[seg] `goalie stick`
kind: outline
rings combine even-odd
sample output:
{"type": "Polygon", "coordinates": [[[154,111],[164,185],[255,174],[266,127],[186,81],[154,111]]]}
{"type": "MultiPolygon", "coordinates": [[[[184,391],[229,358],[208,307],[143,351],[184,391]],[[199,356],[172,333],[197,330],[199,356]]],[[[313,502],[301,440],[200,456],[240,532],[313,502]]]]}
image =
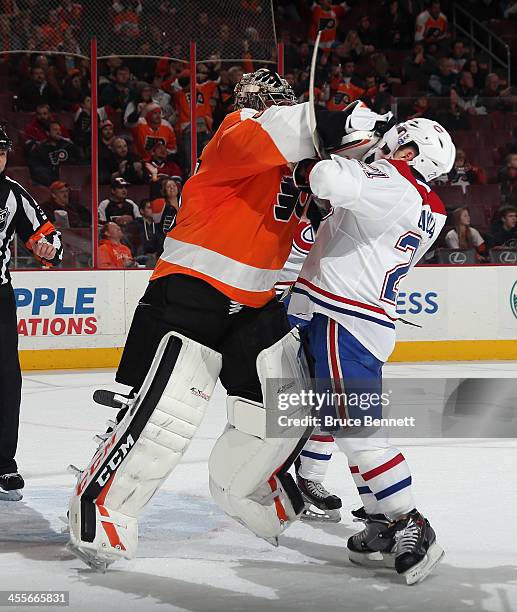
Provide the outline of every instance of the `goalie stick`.
{"type": "Polygon", "coordinates": [[[328,159],[329,157],[321,144],[317,130],[316,114],[315,85],[315,79],[316,65],[319,46],[322,31],[320,30],[317,35],[314,46],[311,63],[309,82],[309,126],[312,136],[314,147],[320,159],[328,159]]]}

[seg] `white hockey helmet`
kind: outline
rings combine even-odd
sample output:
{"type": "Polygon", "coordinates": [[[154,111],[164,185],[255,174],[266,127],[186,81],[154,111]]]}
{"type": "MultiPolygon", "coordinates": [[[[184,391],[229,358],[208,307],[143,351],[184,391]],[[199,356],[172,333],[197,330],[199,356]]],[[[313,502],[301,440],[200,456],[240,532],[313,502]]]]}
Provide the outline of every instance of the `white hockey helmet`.
{"type": "Polygon", "coordinates": [[[421,174],[425,181],[430,181],[450,171],[454,163],[456,150],[449,133],[437,122],[426,118],[415,118],[397,125],[398,137],[397,148],[414,143],[418,149],[418,154],[408,164],[412,166],[421,174]]]}

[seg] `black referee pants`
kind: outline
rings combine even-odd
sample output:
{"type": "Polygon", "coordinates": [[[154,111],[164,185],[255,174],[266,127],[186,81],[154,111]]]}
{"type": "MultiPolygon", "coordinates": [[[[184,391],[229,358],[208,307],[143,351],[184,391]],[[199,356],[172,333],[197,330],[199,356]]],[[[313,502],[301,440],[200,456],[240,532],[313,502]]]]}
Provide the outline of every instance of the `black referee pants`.
{"type": "Polygon", "coordinates": [[[18,341],[16,308],[13,289],[11,283],[0,285],[0,474],[4,474],[18,471],[15,459],[18,437],[19,417],[22,381],[18,353],[18,341]]]}

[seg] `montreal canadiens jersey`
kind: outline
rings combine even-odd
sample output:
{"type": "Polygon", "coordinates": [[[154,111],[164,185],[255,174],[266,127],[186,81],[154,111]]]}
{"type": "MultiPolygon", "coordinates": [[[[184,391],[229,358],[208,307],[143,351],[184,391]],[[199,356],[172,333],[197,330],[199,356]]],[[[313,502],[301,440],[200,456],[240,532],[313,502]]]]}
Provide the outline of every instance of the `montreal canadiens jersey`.
{"type": "Polygon", "coordinates": [[[332,210],[320,225],[314,245],[306,259],[294,288],[289,307],[289,314],[309,320],[314,313],[322,313],[337,321],[351,333],[379,360],[386,361],[394,347],[397,298],[401,283],[410,270],[431,246],[444,226],[446,218],[445,207],[437,195],[424,183],[417,180],[405,161],[382,160],[369,164],[359,161],[334,157],[316,164],[310,175],[310,185],[314,194],[331,202],[332,210]]]}
{"type": "Polygon", "coordinates": [[[275,296],[274,286],[290,252],[294,233],[301,215],[297,190],[292,182],[287,164],[314,155],[314,150],[308,117],[308,104],[271,107],[260,113],[246,108],[228,115],[202,153],[198,170],[186,183],[182,193],[182,201],[176,225],[167,235],[163,252],[153,273],[152,280],[169,274],[180,273],[202,278],[231,299],[248,306],[260,307],[275,296]]]}
{"type": "Polygon", "coordinates": [[[279,276],[279,279],[275,286],[277,295],[281,295],[284,291],[293,285],[297,279],[307,256],[314,243],[315,234],[311,223],[303,216],[296,228],[293,239],[291,250],[288,258],[279,276]]]}

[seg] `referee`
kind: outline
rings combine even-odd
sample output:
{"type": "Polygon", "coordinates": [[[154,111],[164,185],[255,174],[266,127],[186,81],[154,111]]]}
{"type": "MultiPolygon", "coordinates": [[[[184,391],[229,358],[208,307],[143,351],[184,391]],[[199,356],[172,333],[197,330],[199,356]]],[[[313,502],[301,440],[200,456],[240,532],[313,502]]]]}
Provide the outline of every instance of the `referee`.
{"type": "Polygon", "coordinates": [[[18,342],[16,306],[8,268],[10,257],[10,245],[16,232],[34,256],[43,266],[50,267],[59,263],[62,258],[62,248],[60,234],[48,220],[44,213],[35,201],[20,184],[6,176],[5,171],[8,152],[12,150],[12,143],[4,128],[0,126],[0,500],[17,501],[23,498],[19,490],[24,486],[23,477],[19,474],[15,456],[17,447],[22,380],[18,355],[18,342]]]}

